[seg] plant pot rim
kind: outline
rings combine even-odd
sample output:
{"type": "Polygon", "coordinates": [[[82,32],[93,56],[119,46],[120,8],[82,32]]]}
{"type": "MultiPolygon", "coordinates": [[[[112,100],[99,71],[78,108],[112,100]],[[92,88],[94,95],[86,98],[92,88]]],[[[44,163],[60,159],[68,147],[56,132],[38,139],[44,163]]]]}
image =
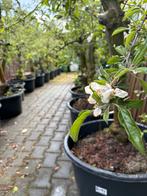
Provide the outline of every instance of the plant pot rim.
{"type": "Polygon", "coordinates": [[[22,89],[21,91],[13,94],[14,95],[6,96],[0,96],[0,101],[10,99],[15,97],[20,96],[22,95],[24,91],[22,89]]]}
{"type": "Polygon", "coordinates": [[[82,86],[75,86],[73,87],[69,90],[71,94],[76,95],[80,95],[82,97],[86,97],[89,96],[85,93],[76,92],[73,90],[75,90],[81,87],[82,86]]]}
{"type": "Polygon", "coordinates": [[[72,98],[67,102],[67,106],[69,110],[73,110],[74,113],[79,113],[81,111],[79,110],[78,110],[73,107],[72,107],[71,103],[76,101],[80,98],[72,98]]]}
{"type": "MultiPolygon", "coordinates": [[[[111,179],[113,178],[113,180],[128,182],[147,182],[147,173],[143,174],[126,174],[113,172],[103,169],[97,168],[86,163],[81,160],[73,154],[68,145],[68,142],[70,138],[68,133],[65,138],[64,141],[64,149],[67,155],[72,161],[76,165],[82,169],[89,172],[90,173],[95,175],[100,176],[104,178],[111,179]]],[[[92,121],[84,123],[83,123],[81,127],[88,125],[88,124],[101,122],[104,120],[94,120],[96,121],[92,121]]],[[[145,127],[145,130],[147,127],[147,126],[146,126],[142,124],[138,123],[136,124],[141,125],[145,127]]],[[[109,119],[109,122],[113,122],[113,119],[109,119]]]]}
{"type": "Polygon", "coordinates": [[[30,78],[24,79],[24,82],[35,80],[35,76],[33,76],[30,78]]]}

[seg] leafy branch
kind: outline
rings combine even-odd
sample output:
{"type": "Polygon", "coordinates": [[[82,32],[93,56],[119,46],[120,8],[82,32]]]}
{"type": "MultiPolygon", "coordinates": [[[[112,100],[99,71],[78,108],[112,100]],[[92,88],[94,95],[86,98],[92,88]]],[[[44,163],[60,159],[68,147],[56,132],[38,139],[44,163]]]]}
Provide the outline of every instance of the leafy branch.
{"type": "Polygon", "coordinates": [[[7,27],[4,28],[7,30],[8,30],[15,26],[26,19],[27,18],[35,12],[39,7],[40,5],[41,7],[41,3],[38,3],[34,9],[27,14],[22,18],[18,18],[20,19],[18,20],[14,23],[11,25],[7,27]]]}

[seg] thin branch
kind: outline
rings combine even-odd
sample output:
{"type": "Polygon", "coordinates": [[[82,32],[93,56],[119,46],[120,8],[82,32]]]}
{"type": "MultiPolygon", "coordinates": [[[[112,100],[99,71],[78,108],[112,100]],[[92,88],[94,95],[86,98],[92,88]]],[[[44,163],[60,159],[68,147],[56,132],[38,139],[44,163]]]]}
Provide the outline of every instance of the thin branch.
{"type": "Polygon", "coordinates": [[[141,24],[137,29],[136,33],[131,45],[130,50],[126,58],[125,57],[125,61],[126,67],[129,67],[129,61],[132,51],[132,50],[136,43],[137,42],[140,31],[142,28],[146,19],[147,19],[147,16],[145,16],[145,17],[141,24]]]}
{"type": "Polygon", "coordinates": [[[15,0],[19,7],[20,8],[21,8],[21,4],[20,4],[19,0],[15,0]]]}
{"type": "Polygon", "coordinates": [[[14,26],[25,20],[25,19],[34,13],[38,8],[41,4],[40,2],[38,5],[37,3],[37,6],[30,12],[22,18],[21,18],[17,21],[11,25],[5,28],[6,30],[10,29],[14,26]]]}

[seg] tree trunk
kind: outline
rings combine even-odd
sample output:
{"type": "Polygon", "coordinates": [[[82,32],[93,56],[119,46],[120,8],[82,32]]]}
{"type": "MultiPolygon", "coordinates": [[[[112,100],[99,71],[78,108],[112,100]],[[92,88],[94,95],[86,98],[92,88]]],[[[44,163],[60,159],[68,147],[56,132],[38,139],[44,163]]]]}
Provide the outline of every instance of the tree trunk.
{"type": "Polygon", "coordinates": [[[124,38],[123,33],[120,33],[114,36],[112,36],[113,31],[117,28],[121,26],[126,26],[126,22],[123,22],[123,18],[124,14],[122,10],[121,9],[120,4],[121,4],[119,0],[101,0],[102,5],[103,7],[104,13],[99,16],[99,22],[104,25],[106,26],[106,36],[109,48],[110,55],[115,55],[117,53],[114,48],[114,46],[123,45],[124,38]]]}
{"type": "Polygon", "coordinates": [[[94,41],[90,41],[92,42],[88,43],[87,56],[87,65],[86,63],[87,67],[87,73],[88,83],[89,83],[94,79],[95,71],[95,59],[94,55],[95,49],[95,43],[94,41]]]}

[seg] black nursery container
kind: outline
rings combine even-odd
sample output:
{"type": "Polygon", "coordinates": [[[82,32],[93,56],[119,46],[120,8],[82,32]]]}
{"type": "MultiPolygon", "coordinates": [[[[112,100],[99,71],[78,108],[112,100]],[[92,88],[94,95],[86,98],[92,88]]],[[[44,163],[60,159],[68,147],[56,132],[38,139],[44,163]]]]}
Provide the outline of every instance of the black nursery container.
{"type": "Polygon", "coordinates": [[[32,78],[27,78],[29,79],[24,80],[25,84],[24,89],[25,87],[25,92],[28,93],[33,92],[35,88],[35,77],[30,77],[32,78]]]}
{"type": "Polygon", "coordinates": [[[80,90],[80,86],[77,86],[72,88],[71,87],[70,92],[72,96],[72,98],[82,98],[89,97],[84,93],[76,92],[79,88],[80,90]]]}
{"type": "Polygon", "coordinates": [[[48,83],[50,79],[50,74],[51,73],[47,72],[45,74],[45,82],[48,83]]]}
{"type": "Polygon", "coordinates": [[[15,94],[11,96],[5,97],[0,97],[0,105],[1,103],[0,112],[0,118],[1,120],[6,119],[17,116],[18,115],[22,113],[22,98],[23,90],[22,92],[15,94]]]}
{"type": "Polygon", "coordinates": [[[50,78],[51,80],[54,79],[55,75],[55,73],[53,69],[51,72],[50,70],[50,78]]]}
{"type": "MultiPolygon", "coordinates": [[[[73,164],[76,179],[80,194],[80,196],[147,196],[147,174],[137,174],[135,175],[123,174],[112,172],[102,169],[96,168],[82,161],[73,154],[71,150],[74,144],[69,135],[67,135],[64,141],[64,148],[66,153],[71,160],[73,164]]],[[[98,121],[94,121],[85,123],[81,126],[80,133],[80,138],[85,137],[87,135],[107,127],[106,123],[104,121],[100,120],[98,121]]],[[[111,124],[113,120],[109,120],[109,124],[111,124]]],[[[145,129],[144,126],[140,126],[141,129],[145,129]]],[[[108,155],[103,155],[106,156],[108,155]]]]}
{"type": "MultiPolygon", "coordinates": [[[[77,118],[80,113],[80,110],[75,109],[73,106],[73,104],[80,98],[74,98],[70,100],[67,104],[67,106],[70,111],[71,123],[73,123],[77,118]]],[[[85,120],[84,122],[86,122],[100,119],[100,117],[94,117],[93,115],[89,115],[85,120]]],[[[110,112],[109,117],[110,119],[113,118],[113,112],[110,112]]]]}
{"type": "Polygon", "coordinates": [[[45,79],[45,74],[43,73],[44,74],[37,75],[35,81],[35,87],[40,87],[44,85],[45,79]]]}

